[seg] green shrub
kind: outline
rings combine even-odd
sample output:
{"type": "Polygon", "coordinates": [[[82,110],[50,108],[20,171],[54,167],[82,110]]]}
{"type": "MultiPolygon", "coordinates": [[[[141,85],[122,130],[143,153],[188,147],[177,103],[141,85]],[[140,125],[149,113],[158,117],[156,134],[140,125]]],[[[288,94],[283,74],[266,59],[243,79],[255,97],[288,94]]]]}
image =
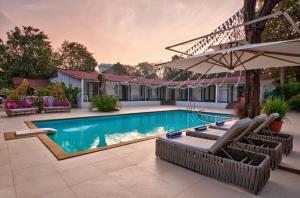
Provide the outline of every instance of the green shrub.
{"type": "Polygon", "coordinates": [[[97,108],[98,110],[101,105],[101,100],[100,96],[96,95],[92,97],[90,103],[89,107],[91,108],[89,109],[97,108]]]}
{"type": "Polygon", "coordinates": [[[300,93],[294,96],[288,101],[291,108],[292,109],[297,111],[300,112],[300,93]]]}
{"type": "Polygon", "coordinates": [[[34,107],[37,107],[39,112],[41,112],[42,111],[44,102],[42,97],[38,96],[36,96],[31,99],[32,103],[33,108],[34,107]]]}
{"type": "Polygon", "coordinates": [[[109,111],[114,111],[118,109],[118,100],[115,96],[111,95],[105,95],[97,96],[98,95],[91,97],[90,108],[96,108],[100,111],[108,112],[109,111]]]}
{"type": "Polygon", "coordinates": [[[294,96],[300,93],[300,82],[295,82],[291,83],[287,83],[281,86],[279,86],[275,89],[265,94],[265,98],[272,97],[278,97],[282,96],[286,99],[284,100],[288,100],[294,96]]]}
{"type": "Polygon", "coordinates": [[[44,87],[40,87],[42,88],[37,88],[36,91],[36,95],[39,96],[48,96],[49,94],[49,89],[44,87]]]}
{"type": "Polygon", "coordinates": [[[75,87],[73,88],[72,84],[70,84],[67,86],[63,83],[62,82],[62,87],[64,91],[65,95],[71,104],[72,108],[77,107],[77,97],[81,90],[77,87],[75,87]]]}
{"type": "Polygon", "coordinates": [[[286,100],[288,100],[294,96],[300,93],[300,82],[295,82],[293,83],[287,83],[282,86],[281,87],[282,93],[283,93],[286,100]]]}
{"type": "Polygon", "coordinates": [[[279,118],[278,120],[280,120],[284,119],[289,109],[288,103],[283,100],[282,98],[278,97],[268,97],[264,103],[263,103],[262,107],[262,111],[268,115],[272,114],[273,113],[278,113],[280,117],[279,118]]]}
{"type": "Polygon", "coordinates": [[[12,89],[2,88],[4,89],[0,89],[0,95],[3,96],[1,95],[6,96],[7,96],[11,93],[12,93],[13,90],[12,89]]]}

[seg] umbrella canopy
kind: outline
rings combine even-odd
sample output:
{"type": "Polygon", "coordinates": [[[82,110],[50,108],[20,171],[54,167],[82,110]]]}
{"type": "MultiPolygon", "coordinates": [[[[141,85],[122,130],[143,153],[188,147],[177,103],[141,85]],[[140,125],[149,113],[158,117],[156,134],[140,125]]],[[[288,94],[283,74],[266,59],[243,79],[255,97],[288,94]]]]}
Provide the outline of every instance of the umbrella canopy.
{"type": "Polygon", "coordinates": [[[229,70],[240,70],[263,69],[275,67],[296,66],[300,66],[300,38],[297,39],[282,41],[253,44],[239,45],[241,46],[231,47],[234,43],[229,43],[229,48],[211,51],[210,52],[191,57],[180,59],[175,60],[170,62],[159,64],[161,66],[179,69],[192,71],[198,73],[215,73],[226,72],[229,70]]]}

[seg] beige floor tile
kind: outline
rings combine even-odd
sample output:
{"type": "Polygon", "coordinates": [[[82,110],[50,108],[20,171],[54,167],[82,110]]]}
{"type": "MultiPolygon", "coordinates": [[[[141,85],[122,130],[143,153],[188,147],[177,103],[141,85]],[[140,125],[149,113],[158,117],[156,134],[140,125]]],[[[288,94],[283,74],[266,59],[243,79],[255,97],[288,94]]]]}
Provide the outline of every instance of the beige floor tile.
{"type": "Polygon", "coordinates": [[[42,151],[38,151],[34,150],[36,151],[26,152],[21,154],[11,155],[10,154],[11,163],[13,170],[19,170],[24,168],[28,168],[33,166],[40,165],[45,163],[49,163],[54,160],[54,159],[48,156],[48,154],[42,151]]]}
{"type": "Polygon", "coordinates": [[[89,159],[88,155],[82,155],[84,156],[80,156],[63,160],[55,160],[53,163],[56,168],[58,171],[62,171],[75,168],[77,167],[84,166],[88,165],[92,163],[89,159]]]}
{"type": "Polygon", "coordinates": [[[69,189],[71,188],[62,188],[64,189],[60,189],[56,191],[49,193],[48,193],[45,195],[38,198],[76,198],[76,195],[69,189]]]}
{"type": "Polygon", "coordinates": [[[115,171],[109,173],[108,176],[113,178],[121,185],[125,187],[131,187],[135,185],[135,184],[139,182],[143,182],[146,178],[152,177],[152,175],[143,170],[136,166],[132,166],[125,168],[115,171]]]}
{"type": "Polygon", "coordinates": [[[24,138],[20,139],[12,140],[7,141],[7,144],[10,154],[17,154],[26,152],[34,150],[39,150],[43,149],[42,146],[41,142],[35,137],[36,138],[24,138]]]}
{"type": "Polygon", "coordinates": [[[13,187],[9,187],[9,188],[0,189],[0,197],[3,198],[16,198],[16,196],[15,191],[13,187]]]}
{"type": "Polygon", "coordinates": [[[87,181],[92,179],[98,177],[103,174],[100,170],[95,167],[91,165],[86,165],[88,166],[83,166],[71,169],[66,170],[61,172],[60,173],[65,181],[68,185],[73,185],[87,181]]]}
{"type": "Polygon", "coordinates": [[[124,155],[126,155],[130,153],[135,152],[135,150],[130,148],[126,146],[120,146],[122,147],[118,147],[111,149],[109,149],[108,152],[110,152],[114,157],[118,157],[124,155]]]}
{"type": "Polygon", "coordinates": [[[103,172],[106,173],[112,172],[118,170],[132,166],[133,166],[133,164],[118,158],[114,158],[112,159],[108,159],[98,162],[94,163],[93,165],[98,168],[103,172]]]}
{"type": "Polygon", "coordinates": [[[300,192],[300,175],[298,174],[289,173],[285,171],[277,170],[271,172],[271,176],[270,179],[260,194],[260,196],[268,198],[276,198],[276,197],[280,198],[284,197],[289,198],[299,198],[300,192]]]}
{"type": "Polygon", "coordinates": [[[13,184],[12,173],[9,165],[2,165],[4,166],[0,166],[0,189],[7,188],[13,186],[13,184]]]}
{"type": "Polygon", "coordinates": [[[173,170],[171,169],[177,168],[177,166],[173,164],[156,157],[157,156],[150,156],[150,157],[143,161],[136,165],[141,168],[145,171],[155,175],[159,175],[167,172],[173,170]]]}
{"type": "Polygon", "coordinates": [[[9,163],[9,157],[8,150],[6,149],[2,149],[4,150],[0,150],[0,166],[4,165],[8,165],[9,163]]]}
{"type": "Polygon", "coordinates": [[[110,195],[119,191],[124,190],[124,188],[112,178],[106,175],[107,176],[101,176],[97,178],[78,184],[71,187],[73,191],[80,198],[99,198],[106,197],[110,195]]]}
{"type": "MultiPolygon", "coordinates": [[[[130,192],[130,194],[136,196],[134,197],[150,198],[154,198],[152,197],[159,198],[165,198],[172,197],[179,193],[181,189],[175,189],[177,188],[171,185],[167,182],[160,179],[156,177],[148,177],[143,180],[143,181],[136,184],[132,187],[128,188],[125,189],[130,192]]],[[[120,193],[124,191],[119,191],[120,193]]]]}
{"type": "Polygon", "coordinates": [[[140,198],[140,195],[130,191],[126,189],[127,190],[123,190],[112,194],[107,197],[108,198],[140,198]]]}
{"type": "Polygon", "coordinates": [[[41,177],[38,179],[29,181],[19,184],[15,186],[17,195],[18,198],[30,198],[42,196],[58,190],[67,187],[67,185],[63,180],[60,175],[56,174],[49,175],[47,176],[41,177]]]}
{"type": "Polygon", "coordinates": [[[197,173],[187,169],[177,166],[178,167],[174,167],[171,171],[168,171],[164,173],[157,174],[156,176],[162,180],[166,181],[168,184],[174,187],[176,187],[176,189],[183,190],[188,187],[196,183],[200,180],[201,176],[201,175],[197,173]]]}
{"type": "Polygon", "coordinates": [[[86,155],[89,161],[93,163],[100,161],[106,160],[107,159],[111,159],[115,157],[109,150],[105,150],[101,151],[93,153],[86,155]]]}
{"type": "MultiPolygon", "coordinates": [[[[7,149],[7,145],[5,141],[1,140],[0,141],[0,151],[6,149],[7,149]]],[[[1,136],[2,136],[1,132],[0,135],[1,136]]]]}
{"type": "Polygon", "coordinates": [[[256,196],[244,190],[230,184],[224,183],[214,179],[204,176],[200,176],[201,180],[197,183],[193,185],[176,195],[175,197],[182,198],[199,198],[199,194],[201,197],[218,198],[222,197],[223,198],[229,198],[236,197],[240,198],[244,196],[251,197],[256,197],[256,196]]]}
{"type": "Polygon", "coordinates": [[[47,163],[23,169],[22,169],[15,171],[13,171],[14,179],[15,184],[20,184],[28,181],[37,179],[56,173],[56,171],[55,166],[51,163],[47,163]]]}
{"type": "Polygon", "coordinates": [[[151,157],[155,156],[153,149],[153,145],[151,151],[144,149],[143,150],[141,149],[135,152],[130,153],[125,155],[120,156],[121,159],[129,163],[137,165],[151,157]]]}

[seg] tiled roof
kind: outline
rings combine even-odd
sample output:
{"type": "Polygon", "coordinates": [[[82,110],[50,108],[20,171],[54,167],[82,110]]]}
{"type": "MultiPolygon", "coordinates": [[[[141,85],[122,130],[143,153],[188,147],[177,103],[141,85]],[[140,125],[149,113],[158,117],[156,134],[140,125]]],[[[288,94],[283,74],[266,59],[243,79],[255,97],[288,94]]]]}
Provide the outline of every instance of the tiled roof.
{"type": "Polygon", "coordinates": [[[136,78],[137,77],[126,76],[128,75],[121,75],[107,74],[103,74],[104,78],[108,81],[118,82],[129,81],[130,81],[136,78]]]}
{"type": "MultiPolygon", "coordinates": [[[[160,79],[149,79],[144,77],[140,77],[124,75],[104,74],[102,74],[105,80],[113,82],[128,82],[141,84],[158,85],[168,84],[168,81],[160,79]]],[[[186,85],[199,84],[199,83],[203,84],[207,84],[211,83],[213,84],[218,83],[237,83],[239,78],[238,76],[231,76],[233,77],[229,77],[224,80],[224,78],[220,78],[208,79],[196,81],[197,80],[179,81],[174,81],[168,85],[180,85],[178,84],[186,85]]],[[[96,72],[86,72],[80,71],[64,70],[60,69],[57,71],[59,71],[65,74],[74,78],[80,79],[91,80],[98,80],[98,75],[100,75],[96,72]]],[[[240,79],[239,83],[245,83],[245,76],[241,76],[240,79]]],[[[262,80],[265,80],[265,77],[262,76],[262,80]]]]}
{"type": "MultiPolygon", "coordinates": [[[[35,89],[41,87],[46,87],[50,84],[50,80],[46,79],[30,79],[26,78],[28,82],[28,86],[31,88],[35,89]]],[[[18,85],[22,83],[25,78],[17,77],[13,77],[12,80],[14,85],[18,85]]]]}
{"type": "Polygon", "coordinates": [[[97,80],[98,78],[98,74],[100,73],[96,72],[88,72],[80,71],[68,70],[58,69],[58,72],[60,72],[64,74],[77,79],[92,80],[97,80]]]}
{"type": "MultiPolygon", "coordinates": [[[[180,84],[184,83],[184,85],[189,85],[202,83],[200,84],[206,84],[213,83],[211,84],[219,83],[217,84],[222,83],[223,83],[223,80],[225,84],[226,83],[237,83],[239,79],[238,78],[240,77],[229,77],[224,80],[225,79],[223,78],[217,78],[211,79],[197,80],[199,81],[194,80],[190,80],[183,82],[185,81],[174,81],[174,84],[180,84]]],[[[245,83],[245,76],[241,76],[240,79],[239,83],[245,83]]]]}

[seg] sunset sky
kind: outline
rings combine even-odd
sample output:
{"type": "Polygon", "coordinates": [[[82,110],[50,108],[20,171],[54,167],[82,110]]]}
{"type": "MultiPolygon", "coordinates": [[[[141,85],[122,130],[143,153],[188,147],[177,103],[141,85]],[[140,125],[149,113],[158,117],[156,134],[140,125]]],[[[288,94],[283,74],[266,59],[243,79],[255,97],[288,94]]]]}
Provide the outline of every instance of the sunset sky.
{"type": "Polygon", "coordinates": [[[211,32],[215,28],[226,20],[243,6],[243,0],[129,0],[0,0],[0,39],[6,40],[6,32],[15,26],[28,25],[33,26],[42,30],[49,35],[51,41],[54,48],[59,47],[64,40],[75,41],[86,45],[89,51],[93,53],[98,63],[114,63],[119,62],[134,65],[142,61],[155,62],[168,61],[173,54],[164,49],[166,46],[211,32]]]}

